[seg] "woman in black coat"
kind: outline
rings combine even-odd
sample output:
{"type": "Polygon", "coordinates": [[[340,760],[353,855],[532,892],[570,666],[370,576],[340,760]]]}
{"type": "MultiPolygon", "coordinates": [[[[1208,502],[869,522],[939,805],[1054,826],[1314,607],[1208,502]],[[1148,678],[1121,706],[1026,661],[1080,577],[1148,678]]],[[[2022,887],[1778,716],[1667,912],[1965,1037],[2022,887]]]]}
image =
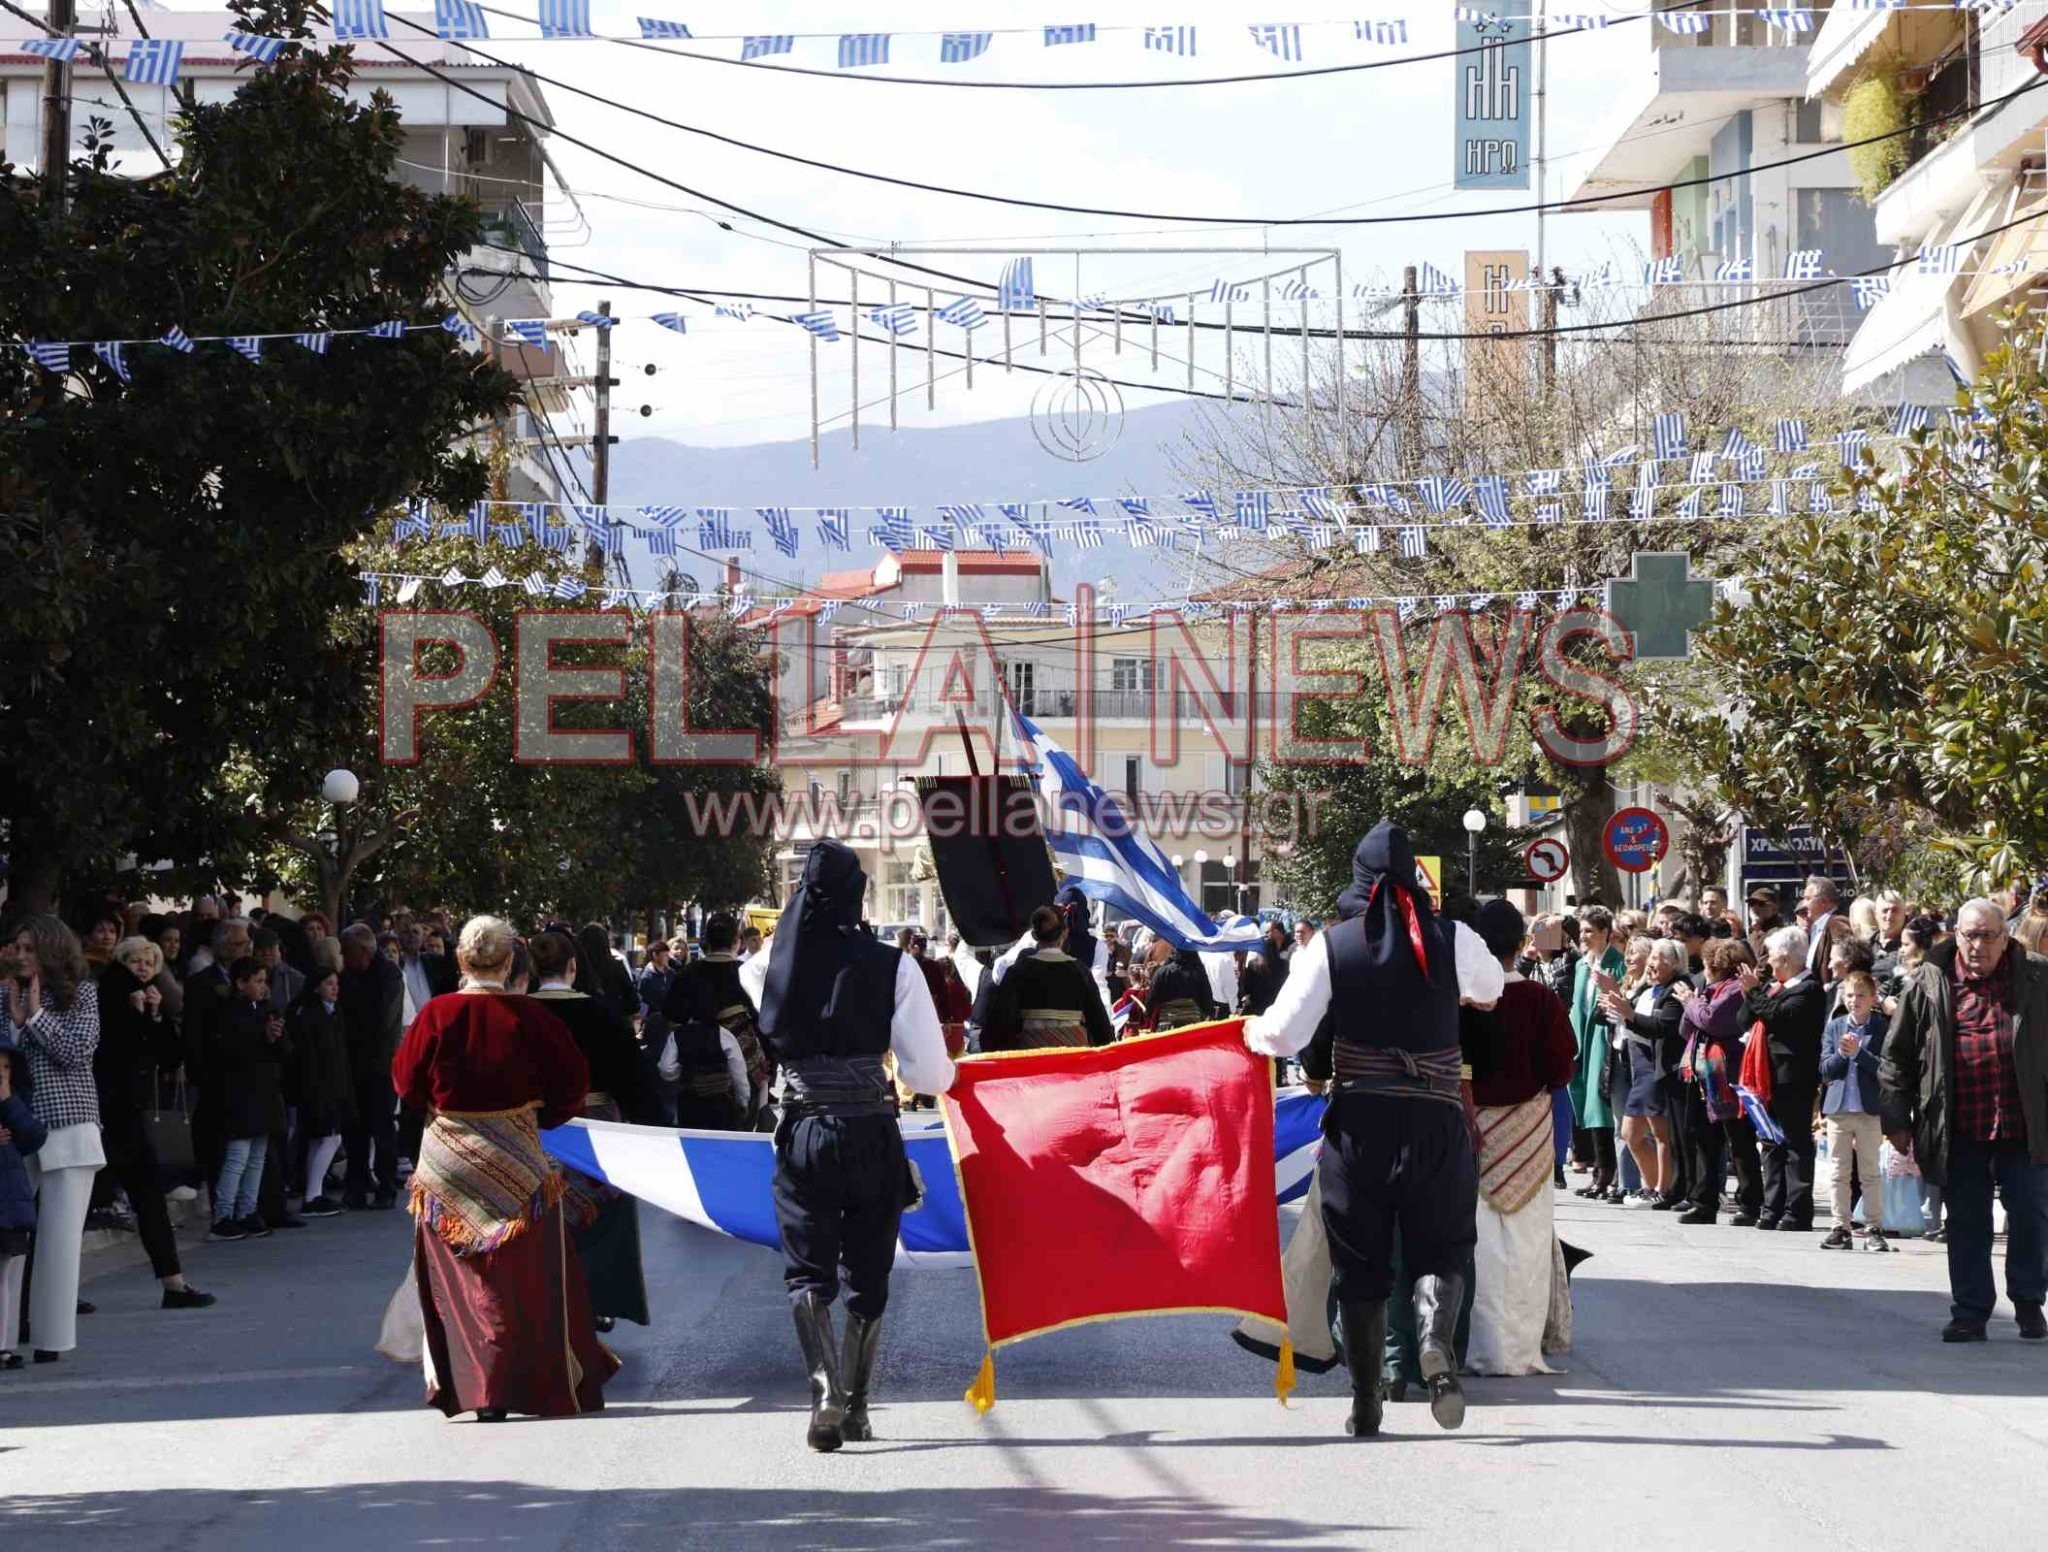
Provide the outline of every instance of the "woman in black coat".
{"type": "Polygon", "coordinates": [[[1782,1143],[1763,1142],[1764,1202],[1758,1228],[1811,1231],[1814,1213],[1813,1182],[1816,1147],[1812,1124],[1820,1087],[1819,1070],[1822,1037],[1830,1003],[1819,981],[1806,969],[1807,940],[1804,929],[1794,926],[1775,930],[1764,940],[1771,976],[1767,982],[1746,966],[1742,972],[1745,1024],[1761,1022],[1771,1068],[1770,1116],[1784,1135],[1782,1143]]]}
{"type": "Polygon", "coordinates": [[[360,1125],[350,1059],[348,1029],[338,1009],[339,974],[317,966],[289,1014],[290,1056],[287,1088],[295,1110],[298,1134],[304,1144],[306,1163],[304,1216],[333,1217],[343,1209],[325,1193],[325,1179],[345,1133],[360,1125]]]}
{"type": "Polygon", "coordinates": [[[1676,1158],[1670,1121],[1668,1076],[1677,1066],[1683,1051],[1681,1020],[1689,984],[1686,980],[1687,961],[1682,944],[1669,938],[1650,941],[1643,980],[1630,993],[1602,993],[1601,1009],[1622,1042],[1616,1060],[1615,1108],[1621,1113],[1621,1136],[1634,1156],[1644,1189],[1628,1204],[1668,1211],[1680,1204],[1676,1158]]]}

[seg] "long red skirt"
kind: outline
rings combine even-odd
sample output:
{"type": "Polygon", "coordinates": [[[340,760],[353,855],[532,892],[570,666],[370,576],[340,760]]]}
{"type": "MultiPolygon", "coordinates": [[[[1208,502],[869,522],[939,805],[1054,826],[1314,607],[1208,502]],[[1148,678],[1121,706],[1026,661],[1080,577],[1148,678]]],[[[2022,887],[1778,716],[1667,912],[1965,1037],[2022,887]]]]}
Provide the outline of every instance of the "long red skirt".
{"type": "Polygon", "coordinates": [[[596,1338],[583,1271],[571,1243],[559,1205],[535,1220],[525,1232],[493,1252],[460,1257],[429,1228],[416,1227],[416,1271],[430,1372],[427,1401],[450,1417],[484,1407],[540,1417],[566,1416],[602,1409],[602,1386],[619,1370],[619,1360],[596,1338]]]}

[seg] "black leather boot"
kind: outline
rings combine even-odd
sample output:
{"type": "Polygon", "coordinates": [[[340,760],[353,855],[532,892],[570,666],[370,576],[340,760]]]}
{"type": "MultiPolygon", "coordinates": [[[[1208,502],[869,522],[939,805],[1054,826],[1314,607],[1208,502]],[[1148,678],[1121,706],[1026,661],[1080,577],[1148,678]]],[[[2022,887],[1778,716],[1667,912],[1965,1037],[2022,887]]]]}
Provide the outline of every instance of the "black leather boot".
{"type": "Polygon", "coordinates": [[[806,1442],[812,1449],[827,1453],[842,1447],[845,1404],[838,1371],[838,1358],[828,1303],[815,1292],[807,1292],[792,1302],[793,1316],[811,1386],[812,1407],[806,1442]]]}
{"type": "Polygon", "coordinates": [[[878,1351],[880,1317],[870,1319],[848,1312],[842,1369],[846,1386],[845,1413],[841,1431],[844,1439],[850,1442],[869,1442],[873,1437],[868,1415],[869,1388],[878,1351]]]}
{"type": "Polygon", "coordinates": [[[1465,1402],[1458,1378],[1453,1336],[1465,1288],[1461,1276],[1419,1276],[1413,1289],[1420,1367],[1428,1387],[1432,1414],[1439,1426],[1450,1431],[1459,1428],[1464,1420],[1465,1402]]]}
{"type": "Polygon", "coordinates": [[[1353,1393],[1352,1408],[1346,1422],[1346,1433],[1354,1437],[1371,1437],[1379,1435],[1384,1411],[1382,1368],[1388,1317],[1387,1301],[1346,1302],[1342,1307],[1343,1345],[1353,1393]]]}

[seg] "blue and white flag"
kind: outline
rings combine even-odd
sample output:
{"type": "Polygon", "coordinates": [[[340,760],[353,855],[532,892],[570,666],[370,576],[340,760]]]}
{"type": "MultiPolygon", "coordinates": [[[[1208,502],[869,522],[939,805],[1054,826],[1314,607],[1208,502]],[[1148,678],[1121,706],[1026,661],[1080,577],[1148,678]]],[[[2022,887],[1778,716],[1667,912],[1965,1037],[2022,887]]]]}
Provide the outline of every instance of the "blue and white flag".
{"type": "Polygon", "coordinates": [[[1143,28],[1143,45],[1146,50],[1167,52],[1192,58],[1197,52],[1197,33],[1194,25],[1147,27],[1143,28]]]}
{"type": "MultiPolygon", "coordinates": [[[[1652,261],[1644,266],[1642,284],[1646,287],[1680,284],[1684,278],[1684,261],[1677,254],[1652,261]]],[[[1658,13],[1662,16],[1673,13],[1658,13]]]]}
{"type": "Polygon", "coordinates": [[[21,52],[28,55],[67,64],[74,62],[82,47],[82,41],[74,37],[43,37],[24,41],[19,46],[21,52]]]}
{"type": "Polygon", "coordinates": [[[993,33],[988,31],[973,31],[969,32],[948,32],[941,35],[940,58],[942,63],[963,63],[973,60],[986,51],[992,41],[993,33]]]}
{"type": "Polygon", "coordinates": [[[249,336],[231,336],[227,342],[231,348],[251,362],[261,364],[264,341],[262,336],[249,336]]]}
{"type": "Polygon", "coordinates": [[[720,550],[751,547],[752,534],[736,531],[732,522],[729,508],[721,507],[697,508],[699,541],[698,548],[705,550],[720,550]]]}
{"type": "Polygon", "coordinates": [[[1398,531],[1399,554],[1406,559],[1419,559],[1427,554],[1428,546],[1425,528],[1420,525],[1402,525],[1398,531]]]}
{"type": "Polygon", "coordinates": [[[1856,276],[1851,279],[1852,298],[1859,310],[1867,310],[1889,295],[1892,288],[1892,277],[1888,274],[1869,276],[1856,276]]]}
{"type": "Polygon", "coordinates": [[[1916,263],[1917,272],[1922,275],[1951,276],[1959,273],[1967,244],[1951,243],[1947,244],[1923,244],[1918,253],[1916,263]]]}
{"type": "Polygon", "coordinates": [[[1093,783],[1068,754],[1049,739],[1030,718],[1012,710],[1019,740],[1030,747],[1046,814],[1046,841],[1069,883],[1087,895],[1132,916],[1179,948],[1226,953],[1256,943],[1260,925],[1250,921],[1223,930],[1190,898],[1177,872],[1154,844],[1142,834],[1118,800],[1093,783]]]}
{"type": "Polygon", "coordinates": [[[331,7],[334,37],[338,40],[388,38],[388,25],[382,0],[333,0],[331,7]]]}
{"type": "Polygon", "coordinates": [[[480,0],[435,0],[435,31],[441,39],[454,41],[487,39],[489,35],[488,26],[480,0]]]}
{"type": "Polygon", "coordinates": [[[1044,46],[1049,47],[1069,44],[1090,43],[1096,41],[1097,28],[1095,24],[1072,24],[1068,25],[1047,25],[1043,27],[1044,46]]]}
{"type": "Polygon", "coordinates": [[[636,18],[643,39],[687,40],[692,38],[691,30],[686,24],[666,19],[641,16],[636,18]]]}
{"type": "Polygon", "coordinates": [[[742,38],[741,59],[746,61],[770,55],[790,54],[793,50],[794,35],[749,35],[742,38]]]}
{"type": "Polygon", "coordinates": [[[170,87],[176,84],[181,73],[184,44],[182,40],[139,38],[131,41],[124,66],[124,78],[130,84],[170,87]]]}
{"type": "Polygon", "coordinates": [[[753,315],[753,309],[751,303],[745,300],[734,300],[715,303],[713,316],[730,318],[744,323],[749,321],[753,315]]]}
{"type": "Polygon", "coordinates": [[[1710,29],[1712,18],[1710,13],[1687,11],[1661,11],[1657,13],[1657,21],[1669,31],[1678,35],[1697,35],[1705,33],[1710,29]]]}
{"type": "Polygon", "coordinates": [[[1262,24],[1248,26],[1254,42],[1284,62],[1298,62],[1302,59],[1301,30],[1299,24],[1262,24]]]}
{"type": "Polygon", "coordinates": [[[402,339],[407,332],[407,325],[401,320],[388,320],[369,327],[363,331],[367,337],[387,339],[402,339]]]}
{"type": "Polygon", "coordinates": [[[607,508],[601,506],[579,505],[574,509],[576,517],[593,546],[602,553],[615,555],[621,553],[623,546],[622,524],[611,518],[607,508]]]}
{"type": "Polygon", "coordinates": [[[1250,533],[1265,533],[1267,529],[1272,507],[1271,492],[1263,490],[1236,491],[1233,496],[1233,520],[1236,526],[1250,533]]]}
{"type": "Polygon", "coordinates": [[[792,320],[821,340],[828,342],[837,342],[841,337],[835,314],[829,310],[820,309],[816,311],[807,311],[792,315],[792,320]]]}
{"type": "Polygon", "coordinates": [[[1182,506],[1213,523],[1219,520],[1219,509],[1215,498],[1211,493],[1198,491],[1182,494],[1177,498],[1182,506]]]}
{"type": "Polygon", "coordinates": [[[839,68],[843,69],[885,64],[889,63],[890,35],[885,33],[855,33],[841,35],[839,39],[837,61],[839,68]]]}
{"type": "Polygon", "coordinates": [[[161,337],[159,343],[186,354],[193,354],[196,349],[195,343],[182,327],[174,324],[161,337]]]}
{"type": "Polygon", "coordinates": [[[986,321],[985,311],[978,300],[964,297],[949,303],[935,314],[939,320],[970,332],[982,326],[986,321]]]}
{"type": "Polygon", "coordinates": [[[1340,521],[1342,510],[1333,487],[1318,487],[1301,490],[1300,497],[1303,509],[1318,520],[1326,523],[1340,521]]]}
{"type": "Polygon", "coordinates": [[[677,312],[661,312],[651,315],[651,320],[660,326],[679,334],[687,333],[687,316],[677,312]]]}
{"type": "Polygon", "coordinates": [[[1000,273],[998,306],[1001,311],[1031,311],[1037,306],[1032,257],[1012,258],[1000,273]]]}
{"type": "Polygon", "coordinates": [[[884,546],[894,552],[900,553],[915,547],[916,531],[909,508],[885,506],[876,509],[880,521],[875,536],[884,546]]]}
{"type": "Polygon", "coordinates": [[[537,17],[542,38],[593,38],[590,0],[538,0],[537,17]]]}
{"type": "MultiPolygon", "coordinates": [[[[579,1119],[540,1134],[543,1146],[554,1160],[676,1217],[732,1239],[778,1252],[782,1244],[773,1200],[776,1154],[773,1134],[669,1129],[579,1119]]],[[[905,1155],[925,1187],[919,1205],[901,1216],[894,1263],[898,1269],[960,1268],[974,1265],[958,1176],[943,1121],[925,1112],[899,1117],[905,1155]]],[[[1307,1190],[1320,1146],[1324,1100],[1290,1087],[1277,1095],[1274,1126],[1276,1204],[1299,1200],[1307,1190]]]]}
{"type": "Polygon", "coordinates": [[[1251,300],[1252,290],[1250,284],[1230,282],[1219,278],[1212,282],[1208,299],[1215,303],[1226,303],[1247,302],[1251,300]]]}
{"type": "Polygon", "coordinates": [[[794,558],[798,555],[800,539],[799,530],[787,507],[763,507],[755,509],[777,549],[785,556],[794,558]]]}
{"type": "Polygon", "coordinates": [[[1357,40],[1383,46],[1404,46],[1408,43],[1407,22],[1405,18],[1380,21],[1354,21],[1354,35],[1357,40]]]}
{"type": "Polygon", "coordinates": [[[274,63],[282,54],[289,40],[249,32],[238,29],[232,29],[223,34],[223,40],[233,50],[251,57],[263,64],[274,63]]]}
{"type": "Polygon", "coordinates": [[[951,528],[939,525],[929,525],[919,529],[916,548],[924,550],[945,551],[949,552],[955,549],[955,539],[951,528]]]}
{"type": "Polygon", "coordinates": [[[1506,477],[1488,474],[1475,477],[1470,484],[1483,521],[1488,527],[1508,527],[1512,520],[1508,504],[1509,495],[1506,477]]]}
{"type": "Polygon", "coordinates": [[[322,355],[328,353],[332,338],[330,331],[300,333],[294,336],[294,342],[312,354],[322,355]]]}
{"type": "Polygon", "coordinates": [[[581,578],[573,576],[564,576],[555,581],[550,591],[553,597],[562,601],[573,601],[582,597],[588,590],[587,585],[581,578]]]}
{"type": "Polygon", "coordinates": [[[126,363],[124,343],[115,341],[96,342],[92,347],[94,355],[113,371],[122,382],[126,383],[131,380],[130,370],[126,363]]]}
{"type": "Polygon", "coordinates": [[[1685,458],[1688,452],[1689,440],[1686,413],[1681,411],[1656,414],[1653,420],[1653,446],[1658,460],[1685,458]]]}
{"type": "Polygon", "coordinates": [[[72,346],[69,342],[37,342],[27,344],[27,352],[37,365],[50,372],[61,374],[70,371],[72,346]]]}
{"type": "Polygon", "coordinates": [[[817,530],[821,543],[828,548],[845,551],[850,549],[851,520],[849,510],[841,508],[822,508],[817,510],[818,523],[817,530]]]}
{"type": "Polygon", "coordinates": [[[1088,519],[1072,526],[1072,538],[1077,547],[1085,549],[1099,549],[1104,546],[1105,536],[1100,522],[1094,519],[1088,519]]]}
{"type": "Polygon", "coordinates": [[[1728,483],[1721,486],[1717,516],[1730,517],[1743,515],[1745,508],[1745,487],[1740,484],[1728,483]]]}
{"type": "Polygon", "coordinates": [[[1784,279],[1792,281],[1816,280],[1822,277],[1824,258],[1823,251],[1819,249],[1794,250],[1788,255],[1784,269],[1784,279]]]}
{"type": "Polygon", "coordinates": [[[918,327],[917,310],[913,305],[905,303],[879,305],[868,310],[868,316],[871,322],[893,336],[902,337],[915,333],[918,327]]]}
{"type": "Polygon", "coordinates": [[[526,319],[502,319],[501,325],[506,337],[517,342],[542,348],[547,344],[548,320],[544,318],[526,319]]]}
{"type": "Polygon", "coordinates": [[[1443,299],[1457,296],[1462,288],[1447,273],[1428,263],[1420,265],[1418,272],[1417,294],[1424,297],[1443,299]]]}
{"type": "Polygon", "coordinates": [[[1782,454],[1802,453],[1808,450],[1808,432],[1806,422],[1798,418],[1781,418],[1775,422],[1775,449],[1782,454]]]}
{"type": "Polygon", "coordinates": [[[1756,1093],[1746,1086],[1737,1083],[1735,1092],[1742,1111],[1761,1141],[1770,1145],[1782,1145],[1785,1141],[1785,1133],[1756,1093]]]}
{"type": "Polygon", "coordinates": [[[1815,26],[1814,16],[1810,10],[1802,7],[1774,7],[1760,9],[1757,13],[1771,27],[1790,34],[1801,34],[1814,32],[1815,26]]]}
{"type": "Polygon", "coordinates": [[[1723,283],[1748,282],[1754,278],[1754,263],[1750,257],[1743,256],[1728,259],[1719,266],[1716,272],[1716,280],[1723,283]]]}
{"type": "Polygon", "coordinates": [[[1851,428],[1839,432],[1836,438],[1839,462],[1844,467],[1854,467],[1860,463],[1869,441],[1869,431],[1858,428],[1851,428]]]}
{"type": "Polygon", "coordinates": [[[1081,512],[1093,516],[1097,510],[1093,498],[1083,496],[1079,497],[1062,499],[1058,503],[1062,508],[1081,512]]]}
{"type": "Polygon", "coordinates": [[[1433,515],[1443,515],[1456,510],[1461,510],[1470,494],[1464,480],[1456,476],[1431,475],[1418,480],[1418,492],[1426,510],[1433,515]]]}
{"type": "Polygon", "coordinates": [[[615,327],[620,321],[617,317],[593,310],[581,310],[576,315],[578,321],[595,328],[608,329],[615,327]]]}
{"type": "Polygon", "coordinates": [[[1765,454],[1763,448],[1752,440],[1738,427],[1730,427],[1721,456],[1736,466],[1738,478],[1745,481],[1756,481],[1765,478],[1765,454]]]}
{"type": "Polygon", "coordinates": [[[1925,404],[1902,403],[1897,406],[1891,426],[1891,434],[1895,437],[1907,437],[1916,432],[1927,430],[1931,424],[1931,412],[1925,404]]]}

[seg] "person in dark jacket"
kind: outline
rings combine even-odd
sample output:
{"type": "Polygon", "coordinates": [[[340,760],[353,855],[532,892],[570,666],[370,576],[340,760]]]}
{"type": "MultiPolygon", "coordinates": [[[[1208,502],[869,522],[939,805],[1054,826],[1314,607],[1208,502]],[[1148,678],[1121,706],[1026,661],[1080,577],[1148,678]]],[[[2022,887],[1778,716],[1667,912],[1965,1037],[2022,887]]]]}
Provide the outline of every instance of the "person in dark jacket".
{"type": "Polygon", "coordinates": [[[1678,1066],[1683,1044],[1679,1026],[1690,985],[1685,979],[1686,955],[1677,939],[1651,939],[1645,979],[1630,997],[1619,991],[1601,994],[1601,1009],[1621,1040],[1626,1084],[1621,1088],[1622,1138],[1633,1154],[1644,1183],[1642,1191],[1628,1200],[1628,1205],[1670,1211],[1680,1203],[1668,1113],[1669,1091],[1666,1079],[1678,1066]]]}
{"type": "Polygon", "coordinates": [[[701,926],[703,955],[678,969],[663,1009],[670,1034],[661,1054],[663,1075],[675,1082],[677,1126],[713,1130],[751,1130],[758,1096],[764,1100],[769,1069],[757,1028],[757,1009],[740,978],[741,963],[735,952],[739,937],[738,920],[729,912],[710,913],[701,926]]]}
{"type": "Polygon", "coordinates": [[[1239,1011],[1252,1015],[1265,1014],[1277,998],[1288,976],[1287,936],[1278,922],[1268,923],[1259,950],[1248,956],[1240,986],[1239,1011]]]}
{"type": "Polygon", "coordinates": [[[48,1130],[35,1116],[28,1095],[29,1072],[26,1057],[13,1042],[11,1030],[0,1025],[0,1370],[20,1369],[25,1362],[12,1346],[20,1324],[23,1276],[37,1220],[35,1195],[24,1160],[41,1148],[48,1130]]]}
{"type": "Polygon", "coordinates": [[[244,956],[227,969],[234,990],[217,1035],[223,1153],[221,1169],[213,1187],[213,1226],[207,1238],[218,1242],[265,1237],[272,1232],[257,1212],[257,1197],[270,1135],[286,1126],[281,1069],[289,1053],[282,1019],[268,1008],[268,972],[256,958],[244,956]]]}
{"type": "Polygon", "coordinates": [[[356,1092],[356,1123],[343,1134],[348,1163],[343,1201],[346,1208],[393,1209],[397,1201],[396,1103],[391,1084],[392,1061],[404,1034],[404,985],[399,967],[379,951],[376,931],[358,922],[342,931],[343,966],[339,1005],[348,1034],[351,1070],[356,1092]]]}
{"type": "Polygon", "coordinates": [[[1740,975],[1745,994],[1743,1016],[1746,1024],[1762,1023],[1770,1061],[1772,1092],[1768,1111],[1785,1136],[1783,1142],[1763,1144],[1764,1202],[1757,1228],[1810,1232],[1814,1217],[1813,1176],[1816,1147],[1812,1125],[1819,1088],[1820,1042],[1830,1003],[1829,995],[1807,965],[1809,944],[1802,928],[1784,927],[1767,934],[1765,945],[1771,978],[1767,982],[1747,966],[1740,975]]]}
{"type": "Polygon", "coordinates": [[[1154,1030],[1163,1031],[1219,1018],[1223,1011],[1214,999],[1209,978],[1198,954],[1191,950],[1173,950],[1170,959],[1154,968],[1147,1003],[1154,1030]]]}
{"type": "Polygon", "coordinates": [[[612,949],[610,935],[602,923],[588,922],[575,935],[581,966],[579,985],[586,995],[605,1003],[622,1019],[630,1022],[641,1010],[641,1002],[631,974],[612,949]]]}
{"type": "Polygon", "coordinates": [[[1953,1342],[1984,1341],[1997,1296],[1992,1267],[1992,1192],[1999,1190],[2008,1214],[2006,1285],[2023,1339],[2048,1340],[2048,1037],[2048,959],[2026,952],[2010,938],[2002,910],[1989,900],[1971,900],[1959,910],[1955,938],[1932,947],[1925,961],[1909,971],[1881,1053],[1879,1080],[1884,1123],[1895,1148],[1911,1148],[1924,1178],[1944,1190],[1948,1213],[1947,1248],[1953,1313],[1942,1339],[1953,1342]]]}
{"type": "Polygon", "coordinates": [[[981,1048],[989,1052],[1113,1043],[1114,1034],[1093,981],[1084,968],[1061,948],[1067,926],[1059,909],[1043,905],[1034,911],[1029,924],[1035,947],[1012,964],[989,998],[981,1048]]]}
{"type": "Polygon", "coordinates": [[[342,1212],[342,1206],[324,1192],[327,1174],[346,1133],[360,1127],[356,1090],[351,1067],[348,1030],[339,1006],[340,973],[316,967],[288,1018],[291,1051],[288,1088],[307,1158],[303,1214],[308,1217],[332,1217],[342,1212]]]}

